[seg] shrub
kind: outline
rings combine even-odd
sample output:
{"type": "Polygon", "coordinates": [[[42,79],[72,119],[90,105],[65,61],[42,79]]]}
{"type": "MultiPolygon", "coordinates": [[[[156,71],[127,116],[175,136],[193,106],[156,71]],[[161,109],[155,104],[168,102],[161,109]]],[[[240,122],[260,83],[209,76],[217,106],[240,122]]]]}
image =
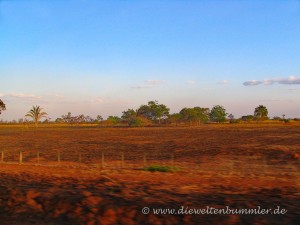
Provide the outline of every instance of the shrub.
{"type": "Polygon", "coordinates": [[[152,122],[146,118],[141,116],[138,116],[136,117],[130,121],[129,126],[136,127],[144,126],[148,126],[152,124],[152,122]]]}
{"type": "Polygon", "coordinates": [[[252,115],[246,115],[248,116],[243,116],[242,115],[241,120],[246,121],[250,121],[254,120],[254,116],[252,115]]]}
{"type": "Polygon", "coordinates": [[[156,165],[152,165],[144,168],[145,171],[158,172],[175,172],[179,170],[177,167],[171,166],[164,166],[156,165]]]}
{"type": "Polygon", "coordinates": [[[239,123],[242,122],[238,119],[234,119],[229,121],[231,122],[229,123],[237,124],[235,123],[239,123]]]}

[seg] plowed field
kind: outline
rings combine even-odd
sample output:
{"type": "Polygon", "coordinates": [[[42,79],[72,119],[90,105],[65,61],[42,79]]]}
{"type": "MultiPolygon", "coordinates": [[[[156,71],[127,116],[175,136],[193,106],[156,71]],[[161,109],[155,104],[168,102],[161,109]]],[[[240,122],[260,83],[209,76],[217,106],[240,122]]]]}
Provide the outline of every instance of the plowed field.
{"type": "Polygon", "coordinates": [[[0,150],[3,154],[3,161],[0,166],[0,224],[6,225],[49,224],[85,225],[100,224],[268,224],[300,224],[300,125],[235,125],[223,124],[221,125],[205,125],[193,128],[87,128],[83,127],[23,129],[19,128],[0,128],[0,150]],[[250,215],[230,214],[224,215],[185,213],[180,211],[166,212],[156,215],[153,209],[182,209],[182,207],[190,209],[204,209],[208,207],[219,209],[252,209],[260,207],[262,209],[281,209],[288,210],[283,214],[278,215],[274,213],[250,215]],[[176,167],[177,172],[150,172],[142,169],[151,165],[176,167]],[[141,213],[144,207],[149,207],[150,212],[146,214],[141,213]],[[20,165],[20,151],[22,151],[22,160],[20,165]]]}

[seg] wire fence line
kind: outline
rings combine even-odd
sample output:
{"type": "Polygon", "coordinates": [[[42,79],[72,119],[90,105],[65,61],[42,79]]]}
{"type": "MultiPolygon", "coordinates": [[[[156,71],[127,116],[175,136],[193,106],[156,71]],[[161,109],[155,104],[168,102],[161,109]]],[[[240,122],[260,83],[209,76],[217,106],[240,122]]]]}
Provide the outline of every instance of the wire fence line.
{"type": "Polygon", "coordinates": [[[261,174],[272,175],[277,170],[291,174],[299,174],[299,163],[289,164],[284,164],[272,163],[265,158],[260,156],[251,156],[235,157],[231,156],[226,158],[218,156],[197,156],[191,155],[191,157],[187,157],[180,152],[170,151],[143,151],[137,152],[123,149],[119,150],[101,150],[100,148],[92,150],[86,146],[87,149],[81,148],[59,149],[61,148],[44,151],[40,150],[19,150],[20,148],[13,148],[3,150],[3,145],[0,149],[0,166],[7,164],[19,165],[40,166],[51,167],[76,168],[95,171],[96,170],[141,170],[148,167],[155,166],[172,167],[180,170],[189,171],[200,173],[212,172],[219,176],[223,175],[230,176],[261,176],[261,174]]]}
{"type": "Polygon", "coordinates": [[[254,170],[261,172],[276,167],[289,171],[299,169],[299,165],[296,160],[280,159],[286,155],[279,155],[275,157],[269,153],[271,151],[263,151],[260,149],[252,149],[245,151],[240,139],[236,138],[228,138],[225,134],[227,130],[218,131],[217,136],[215,129],[159,129],[88,129],[82,128],[62,129],[52,129],[47,129],[28,130],[10,129],[0,129],[0,163],[7,164],[14,164],[71,167],[110,169],[139,169],[151,165],[174,166],[184,169],[189,169],[200,172],[207,171],[214,171],[218,173],[233,173],[242,172],[249,173],[254,170]]]}
{"type": "Polygon", "coordinates": [[[5,164],[14,164],[56,166],[81,167],[95,167],[103,169],[106,168],[112,169],[141,168],[150,165],[163,165],[172,166],[179,165],[179,161],[176,161],[174,152],[166,153],[162,154],[162,153],[156,154],[152,152],[142,152],[139,154],[131,154],[127,152],[121,151],[105,151],[101,150],[93,151],[92,153],[84,151],[69,151],[55,150],[51,152],[46,153],[38,150],[24,151],[15,149],[13,150],[0,150],[0,163],[5,164]]]}

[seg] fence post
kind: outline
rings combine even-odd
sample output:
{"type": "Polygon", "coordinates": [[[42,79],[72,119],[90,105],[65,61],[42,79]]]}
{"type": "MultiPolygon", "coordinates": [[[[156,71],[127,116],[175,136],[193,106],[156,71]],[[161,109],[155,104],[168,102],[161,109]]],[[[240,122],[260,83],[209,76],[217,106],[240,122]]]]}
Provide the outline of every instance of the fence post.
{"type": "Polygon", "coordinates": [[[171,155],[171,166],[174,166],[174,152],[172,152],[171,155]]]}
{"type": "Polygon", "coordinates": [[[265,155],[263,158],[263,171],[265,174],[268,170],[268,166],[267,161],[265,155]]]}
{"type": "Polygon", "coordinates": [[[101,165],[100,166],[102,170],[104,167],[104,151],[101,151],[101,165]]]}
{"type": "Polygon", "coordinates": [[[124,152],[121,152],[121,168],[124,168],[124,152]]]}
{"type": "Polygon", "coordinates": [[[60,151],[56,152],[58,153],[57,158],[58,163],[62,162],[61,161],[61,158],[60,151]]]}
{"type": "Polygon", "coordinates": [[[23,158],[22,151],[20,151],[19,154],[19,163],[22,164],[23,162],[23,158]]]}
{"type": "Polygon", "coordinates": [[[38,149],[37,154],[37,164],[41,163],[40,162],[40,154],[38,149]]]}
{"type": "Polygon", "coordinates": [[[79,153],[79,166],[81,167],[82,158],[81,153],[80,151],[79,153]]]}
{"type": "Polygon", "coordinates": [[[146,152],[143,152],[143,159],[144,167],[145,167],[147,163],[146,152]]]}
{"type": "Polygon", "coordinates": [[[235,162],[232,160],[230,160],[229,163],[230,170],[229,174],[232,175],[233,175],[235,168],[234,170],[234,166],[235,162]]]}
{"type": "Polygon", "coordinates": [[[200,160],[198,158],[195,162],[196,164],[195,168],[196,166],[196,168],[194,169],[199,170],[200,166],[199,168],[200,162],[200,160]]]}
{"type": "Polygon", "coordinates": [[[4,153],[5,152],[1,151],[1,163],[5,162],[4,161],[4,153]]]}

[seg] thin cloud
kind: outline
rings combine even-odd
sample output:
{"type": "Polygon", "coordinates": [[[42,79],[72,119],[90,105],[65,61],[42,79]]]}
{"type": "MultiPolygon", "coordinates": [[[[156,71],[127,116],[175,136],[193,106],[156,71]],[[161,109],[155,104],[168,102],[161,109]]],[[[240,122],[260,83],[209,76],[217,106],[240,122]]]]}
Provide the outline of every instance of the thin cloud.
{"type": "Polygon", "coordinates": [[[289,84],[287,85],[294,84],[300,84],[300,78],[298,78],[294,76],[290,76],[290,77],[286,79],[282,79],[277,82],[280,84],[289,84]]]}
{"type": "Polygon", "coordinates": [[[100,104],[104,103],[104,99],[100,97],[96,98],[94,98],[89,100],[90,103],[100,104]]]}
{"type": "Polygon", "coordinates": [[[273,80],[267,80],[265,79],[262,83],[265,85],[271,85],[275,83],[277,81],[273,80]]]}
{"type": "Polygon", "coordinates": [[[13,94],[4,95],[4,96],[16,98],[29,100],[36,99],[42,99],[42,96],[40,96],[32,94],[16,93],[11,93],[13,94]]]}
{"type": "Polygon", "coordinates": [[[52,97],[59,99],[64,99],[65,97],[63,95],[59,94],[55,94],[50,97],[54,96],[52,97]]]}
{"type": "Polygon", "coordinates": [[[190,85],[192,85],[196,84],[196,81],[195,80],[189,80],[186,82],[190,85]]]}
{"type": "Polygon", "coordinates": [[[66,103],[65,98],[63,95],[59,94],[38,95],[29,93],[8,93],[6,94],[0,93],[0,97],[6,100],[7,101],[14,102],[18,101],[19,102],[24,102],[40,104],[57,103],[66,103]]]}
{"type": "Polygon", "coordinates": [[[260,101],[269,102],[277,102],[281,100],[277,99],[263,99],[260,101]]]}
{"type": "Polygon", "coordinates": [[[290,91],[295,91],[300,89],[295,88],[291,88],[287,90],[290,91]]]}
{"type": "Polygon", "coordinates": [[[144,83],[148,85],[159,85],[163,83],[163,81],[159,80],[145,80],[144,83]]]}
{"type": "Polygon", "coordinates": [[[161,80],[145,80],[142,84],[136,85],[131,87],[131,88],[138,89],[144,89],[153,88],[162,84],[164,82],[161,80]]]}
{"type": "Polygon", "coordinates": [[[260,84],[264,82],[261,81],[253,80],[249,81],[247,81],[242,84],[245,86],[255,86],[260,84]]]}
{"type": "Polygon", "coordinates": [[[217,82],[218,84],[223,85],[228,84],[228,80],[224,80],[217,82]]]}
{"type": "Polygon", "coordinates": [[[261,84],[268,85],[272,85],[277,83],[278,84],[293,85],[300,84],[300,78],[298,78],[295,76],[291,76],[287,78],[280,78],[266,79],[262,81],[253,80],[244,82],[243,85],[246,86],[253,86],[261,84]]]}
{"type": "Polygon", "coordinates": [[[153,86],[139,85],[138,85],[137,86],[133,86],[130,88],[137,89],[146,89],[155,87],[153,86]]]}

